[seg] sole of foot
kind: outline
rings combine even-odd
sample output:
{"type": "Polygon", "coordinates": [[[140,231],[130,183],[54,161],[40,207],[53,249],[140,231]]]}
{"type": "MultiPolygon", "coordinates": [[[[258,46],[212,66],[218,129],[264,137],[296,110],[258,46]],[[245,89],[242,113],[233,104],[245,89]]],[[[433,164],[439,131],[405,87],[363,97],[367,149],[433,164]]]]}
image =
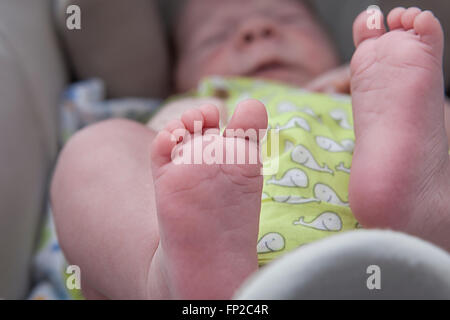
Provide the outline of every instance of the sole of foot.
{"type": "MultiPolygon", "coordinates": [[[[235,156],[240,149],[249,154],[258,154],[258,140],[253,140],[242,137],[219,134],[219,111],[214,105],[205,105],[200,108],[187,111],[180,120],[172,121],[157,136],[152,147],[152,171],[155,185],[157,213],[159,221],[160,237],[160,244],[155,258],[160,265],[159,270],[163,269],[167,287],[171,297],[178,299],[228,299],[246,278],[257,269],[257,255],[256,251],[263,180],[259,158],[253,163],[230,164],[224,162],[191,164],[181,163],[175,158],[177,154],[185,155],[188,149],[192,151],[191,145],[200,145],[200,152],[204,152],[213,140],[221,146],[224,158],[231,153],[235,156]]],[[[255,100],[248,100],[239,104],[225,132],[254,130],[258,132],[267,128],[267,113],[264,105],[255,100]]]]}
{"type": "Polygon", "coordinates": [[[352,78],[351,82],[356,141],[349,190],[350,205],[357,219],[367,228],[387,228],[407,232],[434,242],[450,250],[450,240],[446,234],[450,223],[449,183],[450,179],[449,150],[444,121],[444,89],[442,59],[443,55],[443,31],[439,22],[431,12],[413,8],[398,8],[391,11],[387,19],[390,32],[383,26],[379,29],[369,28],[367,22],[370,17],[364,12],[354,22],[354,40],[357,48],[351,63],[352,78]]]}

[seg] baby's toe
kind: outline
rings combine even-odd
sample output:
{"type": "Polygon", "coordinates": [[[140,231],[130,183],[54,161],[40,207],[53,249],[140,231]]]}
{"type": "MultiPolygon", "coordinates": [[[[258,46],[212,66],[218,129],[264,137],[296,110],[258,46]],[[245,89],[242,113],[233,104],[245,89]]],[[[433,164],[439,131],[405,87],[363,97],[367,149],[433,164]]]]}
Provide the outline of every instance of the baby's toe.
{"type": "Polygon", "coordinates": [[[160,131],[153,142],[151,149],[151,155],[152,167],[156,168],[160,167],[170,162],[173,148],[176,146],[177,142],[175,136],[168,131],[164,130],[160,131]]]}
{"type": "Polygon", "coordinates": [[[219,128],[220,115],[217,107],[211,104],[207,104],[202,106],[199,109],[203,116],[204,122],[204,127],[207,128],[219,128]]]}
{"type": "Polygon", "coordinates": [[[406,9],[402,7],[398,7],[398,8],[393,9],[389,14],[387,18],[387,22],[390,29],[390,30],[401,29],[403,28],[402,19],[403,16],[406,11],[406,9]]]}
{"type": "Polygon", "coordinates": [[[444,47],[444,35],[442,27],[438,19],[434,15],[431,11],[425,11],[416,16],[414,23],[414,28],[416,33],[421,36],[421,40],[432,47],[438,57],[440,57],[443,51],[444,47]]]}
{"type": "Polygon", "coordinates": [[[422,10],[416,7],[411,7],[406,10],[401,17],[401,22],[404,30],[409,30],[413,28],[414,26],[414,22],[417,16],[421,14],[422,10]]]}
{"type": "Polygon", "coordinates": [[[178,129],[186,129],[184,123],[179,119],[175,119],[177,120],[171,120],[166,126],[164,130],[169,131],[167,132],[172,132],[178,129]]]}
{"type": "Polygon", "coordinates": [[[205,120],[202,113],[199,109],[191,109],[187,111],[182,115],[181,120],[185,126],[185,127],[191,134],[198,132],[198,133],[202,133],[205,121],[205,120]]]}
{"type": "Polygon", "coordinates": [[[383,13],[374,7],[372,10],[365,11],[360,14],[356,19],[353,26],[353,35],[355,46],[357,47],[366,40],[373,38],[377,38],[383,35],[386,31],[384,24],[383,13]]]}
{"type": "Polygon", "coordinates": [[[181,142],[187,133],[187,132],[186,128],[184,124],[180,119],[176,119],[169,122],[166,126],[164,130],[167,131],[173,135],[174,135],[177,143],[181,142]]]}
{"type": "Polygon", "coordinates": [[[266,130],[268,123],[268,118],[266,108],[263,103],[257,100],[253,99],[248,99],[238,104],[225,132],[225,136],[237,136],[242,133],[254,134],[255,141],[262,137],[260,130],[266,130]],[[251,132],[247,131],[250,130],[251,132]]]}

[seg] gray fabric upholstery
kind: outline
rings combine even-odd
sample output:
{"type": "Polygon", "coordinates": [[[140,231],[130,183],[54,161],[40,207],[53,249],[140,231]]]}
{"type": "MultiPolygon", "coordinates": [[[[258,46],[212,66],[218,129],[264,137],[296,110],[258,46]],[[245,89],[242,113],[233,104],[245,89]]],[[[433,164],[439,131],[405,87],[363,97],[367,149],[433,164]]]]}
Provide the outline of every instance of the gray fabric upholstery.
{"type": "Polygon", "coordinates": [[[51,24],[51,4],[49,0],[30,1],[26,0],[0,0],[0,191],[0,298],[23,298],[28,288],[29,272],[32,251],[36,244],[37,228],[45,203],[45,193],[49,175],[57,150],[57,106],[64,84],[65,78],[63,64],[55,40],[54,30],[51,24]]]}
{"type": "Polygon", "coordinates": [[[105,81],[107,96],[112,97],[139,97],[164,98],[168,94],[170,74],[167,44],[165,39],[161,22],[158,14],[155,0],[57,0],[59,7],[58,14],[60,22],[60,33],[75,74],[77,79],[83,80],[93,77],[98,77],[105,81]],[[68,30],[65,23],[67,16],[66,9],[69,4],[79,5],[81,12],[82,30],[68,30]]]}
{"type": "Polygon", "coordinates": [[[323,299],[450,299],[450,254],[426,242],[404,234],[387,231],[369,231],[361,230],[330,237],[324,240],[306,245],[265,267],[249,279],[236,295],[235,299],[288,299],[292,300],[323,299]],[[375,289],[369,290],[367,283],[371,285],[375,283],[372,277],[375,272],[367,268],[374,265],[379,267],[380,290],[375,289]]]}
{"type": "Polygon", "coordinates": [[[353,23],[358,14],[367,9],[370,5],[379,4],[379,0],[341,0],[337,1],[329,0],[310,0],[315,6],[319,14],[331,35],[343,61],[350,61],[354,51],[352,32],[353,23]]]}

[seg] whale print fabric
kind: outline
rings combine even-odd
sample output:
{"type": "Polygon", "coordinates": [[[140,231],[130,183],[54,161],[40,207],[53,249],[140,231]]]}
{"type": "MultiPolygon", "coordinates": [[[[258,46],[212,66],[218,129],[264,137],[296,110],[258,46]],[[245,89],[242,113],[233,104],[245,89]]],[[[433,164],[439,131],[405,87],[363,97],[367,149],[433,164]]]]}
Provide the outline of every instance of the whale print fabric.
{"type": "Polygon", "coordinates": [[[260,266],[264,265],[280,255],[299,247],[337,233],[355,229],[360,226],[350,210],[348,199],[348,187],[351,169],[352,156],[355,143],[350,97],[316,94],[275,82],[241,78],[233,78],[212,77],[204,80],[199,87],[197,95],[201,97],[210,97],[218,94],[224,97],[230,116],[239,102],[249,98],[258,99],[266,105],[269,118],[269,129],[263,148],[271,149],[266,145],[274,141],[270,135],[275,132],[279,147],[279,156],[265,158],[264,166],[273,168],[273,161],[278,161],[278,169],[276,173],[264,177],[264,184],[257,250],[260,266]]]}

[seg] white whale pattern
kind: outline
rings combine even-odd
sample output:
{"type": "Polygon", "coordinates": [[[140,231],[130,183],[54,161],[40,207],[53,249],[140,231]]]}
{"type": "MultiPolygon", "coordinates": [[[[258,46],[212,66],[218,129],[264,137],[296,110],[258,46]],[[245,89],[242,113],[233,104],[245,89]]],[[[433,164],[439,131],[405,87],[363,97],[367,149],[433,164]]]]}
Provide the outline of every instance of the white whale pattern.
{"type": "Polygon", "coordinates": [[[316,137],[316,142],[319,147],[324,150],[330,152],[336,153],[343,152],[347,152],[351,154],[353,153],[354,147],[354,141],[349,139],[343,140],[339,143],[329,138],[319,136],[316,137]]]}
{"type": "Polygon", "coordinates": [[[349,168],[345,167],[344,163],[342,162],[337,166],[335,167],[336,171],[344,172],[350,174],[351,172],[351,168],[349,168]]]}
{"type": "Polygon", "coordinates": [[[340,143],[344,148],[346,150],[350,153],[352,154],[354,150],[355,146],[355,144],[354,140],[349,139],[345,139],[340,142],[340,143]]]}
{"type": "Polygon", "coordinates": [[[324,184],[319,183],[315,185],[314,190],[314,196],[318,199],[324,202],[326,202],[334,205],[345,206],[349,206],[349,203],[342,201],[338,196],[334,190],[330,187],[324,184]]]}
{"type": "Polygon", "coordinates": [[[304,106],[300,107],[290,102],[282,102],[277,106],[277,110],[279,114],[297,112],[301,112],[306,114],[317,120],[318,122],[322,122],[322,121],[321,117],[316,114],[312,109],[306,106],[304,106]]]}
{"type": "Polygon", "coordinates": [[[332,231],[334,232],[342,230],[342,221],[339,215],[333,212],[324,212],[317,217],[311,222],[308,223],[304,221],[304,217],[300,217],[299,221],[294,221],[294,225],[300,225],[318,230],[325,231],[332,231]]]}
{"type": "Polygon", "coordinates": [[[293,149],[295,146],[295,144],[289,140],[286,140],[285,143],[284,149],[284,153],[286,153],[293,149]]]}
{"type": "Polygon", "coordinates": [[[270,199],[271,198],[267,193],[263,192],[261,197],[261,201],[262,200],[270,199]]]}
{"type": "Polygon", "coordinates": [[[281,179],[277,180],[275,174],[271,179],[267,181],[267,184],[278,185],[278,186],[287,187],[300,187],[304,188],[308,186],[308,178],[306,174],[300,169],[295,168],[287,171],[281,179]]]}
{"type": "Polygon", "coordinates": [[[299,108],[294,104],[290,102],[281,102],[277,107],[277,109],[278,113],[282,114],[284,113],[295,112],[299,111],[299,108]]]}
{"type": "Polygon", "coordinates": [[[285,240],[284,238],[281,234],[274,232],[265,235],[258,241],[257,248],[257,253],[267,253],[280,251],[284,249],[285,247],[285,240]]]}
{"type": "Polygon", "coordinates": [[[353,130],[353,128],[351,124],[350,124],[348,120],[347,113],[344,111],[340,109],[337,109],[330,112],[330,114],[331,118],[337,122],[341,128],[348,130],[353,130]]]}
{"type": "Polygon", "coordinates": [[[300,111],[307,114],[312,117],[316,119],[319,123],[322,123],[322,119],[321,116],[317,115],[311,108],[307,107],[303,107],[299,109],[301,110],[300,111]]]}
{"type": "Polygon", "coordinates": [[[291,204],[296,205],[314,202],[320,202],[320,200],[313,198],[304,198],[300,196],[275,196],[272,198],[275,202],[282,203],[291,204]]]}
{"type": "Polygon", "coordinates": [[[334,175],[334,172],[325,164],[322,166],[319,165],[310,151],[305,147],[301,145],[297,145],[299,146],[295,147],[291,154],[291,159],[295,162],[307,168],[315,171],[328,173],[334,175]]]}
{"type": "Polygon", "coordinates": [[[278,124],[276,127],[276,129],[280,131],[295,128],[301,128],[306,131],[310,132],[311,130],[311,128],[309,124],[304,118],[299,117],[295,117],[291,119],[286,123],[286,124],[280,127],[278,124]]]}

